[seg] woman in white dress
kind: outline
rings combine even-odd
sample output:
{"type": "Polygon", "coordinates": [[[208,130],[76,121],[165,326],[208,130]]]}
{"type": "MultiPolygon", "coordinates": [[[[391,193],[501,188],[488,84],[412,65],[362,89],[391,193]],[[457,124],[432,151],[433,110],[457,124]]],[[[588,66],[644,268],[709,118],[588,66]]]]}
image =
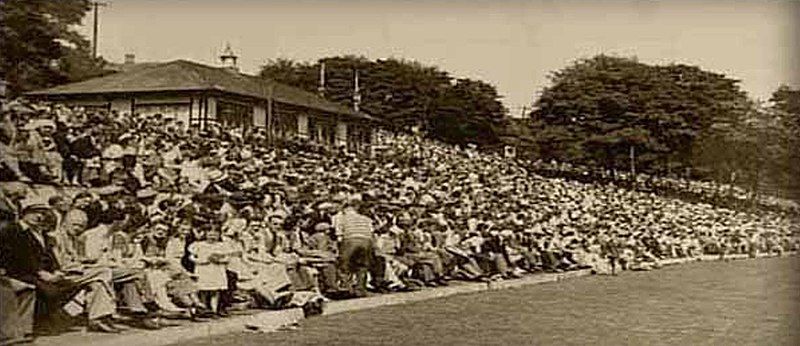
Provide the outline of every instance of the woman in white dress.
{"type": "Polygon", "coordinates": [[[219,314],[219,301],[220,293],[228,288],[226,272],[226,264],[228,259],[226,255],[229,251],[228,245],[221,241],[221,232],[217,229],[211,229],[206,232],[205,239],[195,242],[189,246],[189,251],[196,266],[195,271],[201,301],[205,303],[207,308],[215,314],[219,314]]]}

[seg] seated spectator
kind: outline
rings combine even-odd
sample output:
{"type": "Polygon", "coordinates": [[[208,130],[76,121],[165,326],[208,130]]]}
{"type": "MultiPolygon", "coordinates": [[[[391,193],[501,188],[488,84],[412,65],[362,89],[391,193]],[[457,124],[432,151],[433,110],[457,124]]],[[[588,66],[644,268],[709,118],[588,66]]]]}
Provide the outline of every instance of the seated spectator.
{"type": "Polygon", "coordinates": [[[56,217],[52,210],[43,206],[31,206],[22,210],[20,221],[6,224],[0,232],[0,255],[10,277],[35,286],[39,297],[36,312],[40,321],[59,311],[61,307],[78,293],[83,296],[82,302],[88,317],[88,325],[91,330],[112,333],[118,331],[111,322],[111,316],[115,310],[114,298],[110,270],[100,268],[83,270],[61,271],[52,249],[52,245],[47,243],[46,234],[55,229],[56,217]]]}
{"type": "Polygon", "coordinates": [[[32,342],[33,338],[34,314],[36,303],[36,293],[34,285],[6,276],[5,269],[0,267],[0,345],[8,345],[32,342]]]}

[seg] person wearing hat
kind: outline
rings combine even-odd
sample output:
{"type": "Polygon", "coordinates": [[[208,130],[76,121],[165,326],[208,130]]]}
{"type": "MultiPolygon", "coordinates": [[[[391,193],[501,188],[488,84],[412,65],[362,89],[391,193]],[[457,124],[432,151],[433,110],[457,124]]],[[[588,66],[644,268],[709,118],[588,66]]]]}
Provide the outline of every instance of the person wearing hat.
{"type": "Polygon", "coordinates": [[[302,246],[294,250],[302,257],[302,261],[309,263],[319,272],[320,278],[320,291],[324,293],[330,293],[335,294],[339,289],[336,279],[336,245],[331,236],[332,226],[328,223],[323,221],[317,223],[304,232],[302,246]]]}
{"type": "Polygon", "coordinates": [[[28,186],[24,183],[16,181],[4,182],[0,185],[0,221],[3,224],[17,220],[21,207],[20,202],[26,198],[30,190],[28,186]]]}
{"type": "Polygon", "coordinates": [[[400,235],[404,232],[396,224],[396,220],[386,223],[377,230],[374,240],[375,249],[374,264],[376,275],[375,281],[380,282],[382,286],[378,289],[400,290],[405,287],[400,278],[401,274],[409,269],[397,260],[397,254],[400,244],[400,235]]]}
{"type": "Polygon", "coordinates": [[[76,134],[77,136],[70,141],[68,147],[68,151],[70,154],[70,163],[74,165],[74,170],[75,182],[79,184],[84,184],[83,171],[87,161],[100,155],[100,151],[97,146],[93,131],[91,130],[79,130],[76,134]]]}
{"type": "Polygon", "coordinates": [[[34,182],[43,183],[50,182],[53,176],[51,176],[47,166],[47,158],[45,144],[41,134],[33,127],[26,126],[22,129],[21,136],[25,140],[18,140],[14,149],[18,154],[18,166],[21,173],[34,182]]]}
{"type": "Polygon", "coordinates": [[[83,291],[83,304],[88,317],[88,325],[90,330],[104,332],[117,332],[110,319],[116,308],[113,297],[113,291],[110,285],[111,271],[107,269],[99,269],[77,273],[63,273],[51,246],[47,241],[46,234],[52,231],[56,222],[56,217],[50,208],[39,204],[22,209],[20,221],[7,224],[0,231],[0,262],[4,266],[8,276],[36,287],[41,303],[37,305],[36,314],[38,325],[45,325],[40,322],[47,320],[77,292],[83,291]]]}
{"type": "MultiPolygon", "coordinates": [[[[0,264],[0,345],[7,345],[32,341],[34,316],[34,309],[36,301],[36,293],[34,285],[22,281],[6,275],[6,264],[4,260],[0,264]]],[[[14,210],[7,219],[4,211],[3,223],[0,227],[0,231],[6,228],[6,224],[10,224],[17,221],[16,206],[8,206],[14,210]]],[[[4,198],[6,189],[2,190],[4,198]]]]}

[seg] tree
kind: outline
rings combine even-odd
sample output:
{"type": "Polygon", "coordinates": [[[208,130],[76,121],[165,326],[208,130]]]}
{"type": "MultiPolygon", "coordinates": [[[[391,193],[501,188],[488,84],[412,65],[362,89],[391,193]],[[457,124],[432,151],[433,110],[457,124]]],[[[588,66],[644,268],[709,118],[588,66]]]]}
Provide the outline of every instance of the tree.
{"type": "Polygon", "coordinates": [[[285,84],[299,87],[303,89],[311,89],[316,87],[316,81],[312,75],[313,69],[311,65],[296,62],[292,60],[283,58],[279,58],[274,60],[269,60],[267,64],[263,65],[259,74],[262,78],[268,78],[285,84]]]}
{"type": "Polygon", "coordinates": [[[499,141],[496,127],[501,126],[501,122],[507,112],[499,101],[500,97],[494,87],[484,82],[467,79],[458,79],[452,87],[446,88],[435,103],[434,116],[431,120],[430,124],[432,132],[436,134],[438,138],[450,143],[463,144],[472,143],[480,145],[492,145],[499,141]]]}
{"type": "Polygon", "coordinates": [[[319,73],[321,64],[325,63],[325,98],[353,107],[354,79],[357,70],[359,77],[359,87],[361,96],[360,109],[370,114],[386,120],[398,128],[422,127],[431,137],[455,143],[495,144],[498,140],[495,131],[496,123],[506,114],[495,87],[485,82],[466,79],[454,80],[447,72],[412,61],[395,59],[381,59],[373,61],[358,56],[339,56],[322,58],[313,64],[299,63],[284,59],[272,60],[262,67],[260,76],[301,88],[311,92],[317,92],[319,87],[319,73]]]}
{"type": "Polygon", "coordinates": [[[637,167],[644,171],[663,172],[670,167],[690,167],[696,163],[697,143],[714,123],[733,122],[752,108],[745,93],[738,87],[738,81],[719,74],[702,70],[698,67],[681,64],[658,66],[644,64],[635,59],[599,55],[592,58],[580,60],[565,68],[551,74],[551,85],[545,88],[530,115],[536,132],[541,133],[537,141],[541,157],[577,163],[592,164],[621,169],[627,168],[630,148],[634,147],[637,154],[637,167]]]}
{"type": "Polygon", "coordinates": [[[800,160],[800,89],[794,89],[782,84],[772,95],[769,106],[764,110],[765,118],[771,121],[764,127],[769,131],[761,137],[768,140],[769,147],[773,153],[766,165],[766,168],[772,184],[785,191],[787,196],[796,199],[800,199],[800,160]]]}
{"type": "Polygon", "coordinates": [[[40,0],[5,0],[0,3],[0,73],[9,83],[11,96],[16,95],[23,91],[49,86],[67,81],[73,81],[97,73],[102,65],[102,59],[94,60],[88,54],[88,42],[72,28],[79,24],[90,7],[89,0],[62,0],[58,1],[40,0]]]}
{"type": "Polygon", "coordinates": [[[800,133],[800,89],[794,89],[785,85],[781,85],[771,96],[770,101],[772,104],[771,109],[776,112],[779,112],[782,118],[784,123],[788,128],[796,133],[800,133]]]}

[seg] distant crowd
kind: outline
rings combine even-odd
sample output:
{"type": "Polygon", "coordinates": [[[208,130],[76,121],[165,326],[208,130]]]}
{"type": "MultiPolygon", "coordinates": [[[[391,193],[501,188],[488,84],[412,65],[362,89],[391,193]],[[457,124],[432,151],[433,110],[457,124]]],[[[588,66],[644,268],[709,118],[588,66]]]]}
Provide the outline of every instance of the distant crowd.
{"type": "Polygon", "coordinates": [[[638,173],[634,176],[629,173],[558,162],[545,162],[540,160],[529,164],[534,172],[543,176],[555,178],[559,177],[594,184],[613,184],[619,188],[633,189],[643,192],[654,192],[661,196],[672,197],[698,203],[706,203],[731,209],[752,211],[765,210],[785,213],[800,214],[800,205],[795,201],[781,198],[766,194],[759,194],[754,191],[745,189],[740,186],[707,180],[703,181],[687,179],[674,175],[668,177],[649,174],[638,173]]]}
{"type": "Polygon", "coordinates": [[[515,278],[532,273],[589,269],[601,275],[624,270],[648,270],[659,267],[662,259],[733,254],[783,253],[800,248],[800,224],[796,214],[779,210],[745,211],[599,183],[539,175],[525,163],[399,133],[383,139],[383,150],[368,158],[298,140],[276,143],[261,129],[192,128],[169,117],[98,112],[17,101],[2,114],[0,184],[0,299],[3,343],[29,341],[34,333],[59,333],[61,327],[83,322],[92,331],[114,333],[131,326],[151,329],[164,327],[166,319],[181,318],[203,321],[223,317],[235,310],[300,307],[309,315],[321,313],[325,301],[446,285],[454,280],[483,281],[515,278]]]}

